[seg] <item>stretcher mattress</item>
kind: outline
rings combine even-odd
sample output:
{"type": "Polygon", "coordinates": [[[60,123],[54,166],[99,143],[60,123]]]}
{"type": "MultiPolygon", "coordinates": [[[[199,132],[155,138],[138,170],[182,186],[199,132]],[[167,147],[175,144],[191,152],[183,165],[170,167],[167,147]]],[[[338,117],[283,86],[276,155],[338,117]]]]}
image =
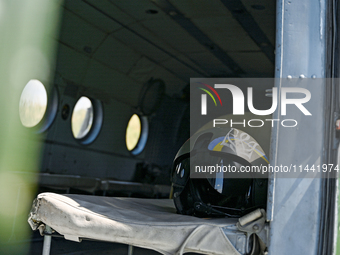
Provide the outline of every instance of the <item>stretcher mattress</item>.
{"type": "Polygon", "coordinates": [[[49,226],[67,239],[77,241],[83,238],[105,241],[122,243],[155,250],[163,254],[181,254],[185,252],[193,252],[203,254],[213,254],[218,255],[222,254],[235,255],[244,254],[246,247],[246,235],[238,230],[236,224],[238,219],[225,218],[203,219],[177,214],[172,200],[168,199],[150,199],[128,198],[104,197],[84,195],[62,195],[51,193],[42,193],[35,199],[28,221],[34,231],[43,224],[49,226]]]}

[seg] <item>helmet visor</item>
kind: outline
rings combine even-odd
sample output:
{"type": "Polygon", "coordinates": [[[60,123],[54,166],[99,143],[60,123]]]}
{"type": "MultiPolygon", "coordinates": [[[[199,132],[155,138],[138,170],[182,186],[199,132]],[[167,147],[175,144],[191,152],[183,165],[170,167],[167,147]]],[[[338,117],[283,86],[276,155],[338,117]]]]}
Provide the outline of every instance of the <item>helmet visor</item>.
{"type": "Polygon", "coordinates": [[[251,173],[246,173],[242,172],[243,167],[250,164],[242,158],[239,157],[232,154],[216,152],[207,151],[205,152],[200,152],[195,155],[191,158],[191,169],[190,178],[195,179],[207,179],[211,187],[219,193],[226,196],[237,196],[245,194],[249,189],[249,185],[251,184],[251,180],[252,176],[251,173]]]}

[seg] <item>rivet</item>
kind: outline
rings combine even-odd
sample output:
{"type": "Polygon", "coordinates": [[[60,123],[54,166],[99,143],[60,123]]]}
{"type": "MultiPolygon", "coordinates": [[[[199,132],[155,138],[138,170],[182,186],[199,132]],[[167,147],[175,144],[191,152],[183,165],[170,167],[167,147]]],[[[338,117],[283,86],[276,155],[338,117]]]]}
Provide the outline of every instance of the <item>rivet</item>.
{"type": "Polygon", "coordinates": [[[311,76],[312,79],[316,79],[317,76],[315,74],[311,76]]]}
{"type": "Polygon", "coordinates": [[[259,231],[259,227],[256,223],[253,227],[253,230],[257,231],[258,229],[259,231]]]}
{"type": "Polygon", "coordinates": [[[290,75],[287,76],[288,79],[292,79],[292,76],[290,75]]]}
{"type": "Polygon", "coordinates": [[[302,74],[298,77],[301,79],[305,78],[305,75],[302,74]]]}

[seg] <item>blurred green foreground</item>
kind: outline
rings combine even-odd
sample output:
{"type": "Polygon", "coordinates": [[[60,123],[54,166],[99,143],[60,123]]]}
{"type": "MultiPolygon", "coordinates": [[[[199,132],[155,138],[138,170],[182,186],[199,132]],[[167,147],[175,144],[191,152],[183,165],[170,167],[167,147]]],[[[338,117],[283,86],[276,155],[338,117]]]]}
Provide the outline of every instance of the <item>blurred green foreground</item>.
{"type": "Polygon", "coordinates": [[[44,83],[48,91],[52,86],[54,70],[56,38],[59,27],[61,0],[0,0],[0,134],[0,254],[27,254],[29,247],[29,239],[32,232],[27,222],[28,213],[35,195],[36,183],[34,173],[38,171],[40,160],[41,134],[37,135],[34,129],[25,127],[21,124],[19,116],[19,101],[21,93],[28,81],[32,79],[38,79],[44,83]]]}

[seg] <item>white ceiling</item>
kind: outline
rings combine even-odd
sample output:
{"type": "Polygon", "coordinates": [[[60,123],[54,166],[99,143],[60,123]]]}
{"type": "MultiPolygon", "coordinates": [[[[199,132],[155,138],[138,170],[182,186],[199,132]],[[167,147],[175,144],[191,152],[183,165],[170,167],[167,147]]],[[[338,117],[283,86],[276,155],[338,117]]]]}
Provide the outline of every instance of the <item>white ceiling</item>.
{"type": "MultiPolygon", "coordinates": [[[[64,78],[77,84],[101,91],[113,97],[117,97],[117,91],[121,100],[133,105],[136,103],[138,92],[142,85],[152,77],[165,80],[167,95],[179,94],[183,87],[189,83],[191,77],[228,77],[232,76],[251,77],[273,77],[274,65],[247,31],[233,15],[233,11],[228,9],[220,0],[88,0],[65,0],[63,17],[59,41],[59,51],[57,63],[57,72],[64,78]],[[212,45],[205,45],[203,40],[199,40],[193,36],[191,31],[182,27],[175,18],[183,18],[207,37],[212,45]],[[223,60],[219,54],[214,53],[215,48],[222,50],[223,55],[229,56],[234,65],[238,65],[242,72],[236,73],[232,71],[234,67],[223,60]],[[172,5],[176,12],[165,12],[165,8],[159,7],[163,3],[172,5]],[[156,14],[149,14],[148,10],[156,11],[156,14]],[[137,91],[131,94],[131,90],[137,91]]],[[[241,3],[274,47],[275,37],[275,1],[263,0],[233,0],[241,3]]]]}

